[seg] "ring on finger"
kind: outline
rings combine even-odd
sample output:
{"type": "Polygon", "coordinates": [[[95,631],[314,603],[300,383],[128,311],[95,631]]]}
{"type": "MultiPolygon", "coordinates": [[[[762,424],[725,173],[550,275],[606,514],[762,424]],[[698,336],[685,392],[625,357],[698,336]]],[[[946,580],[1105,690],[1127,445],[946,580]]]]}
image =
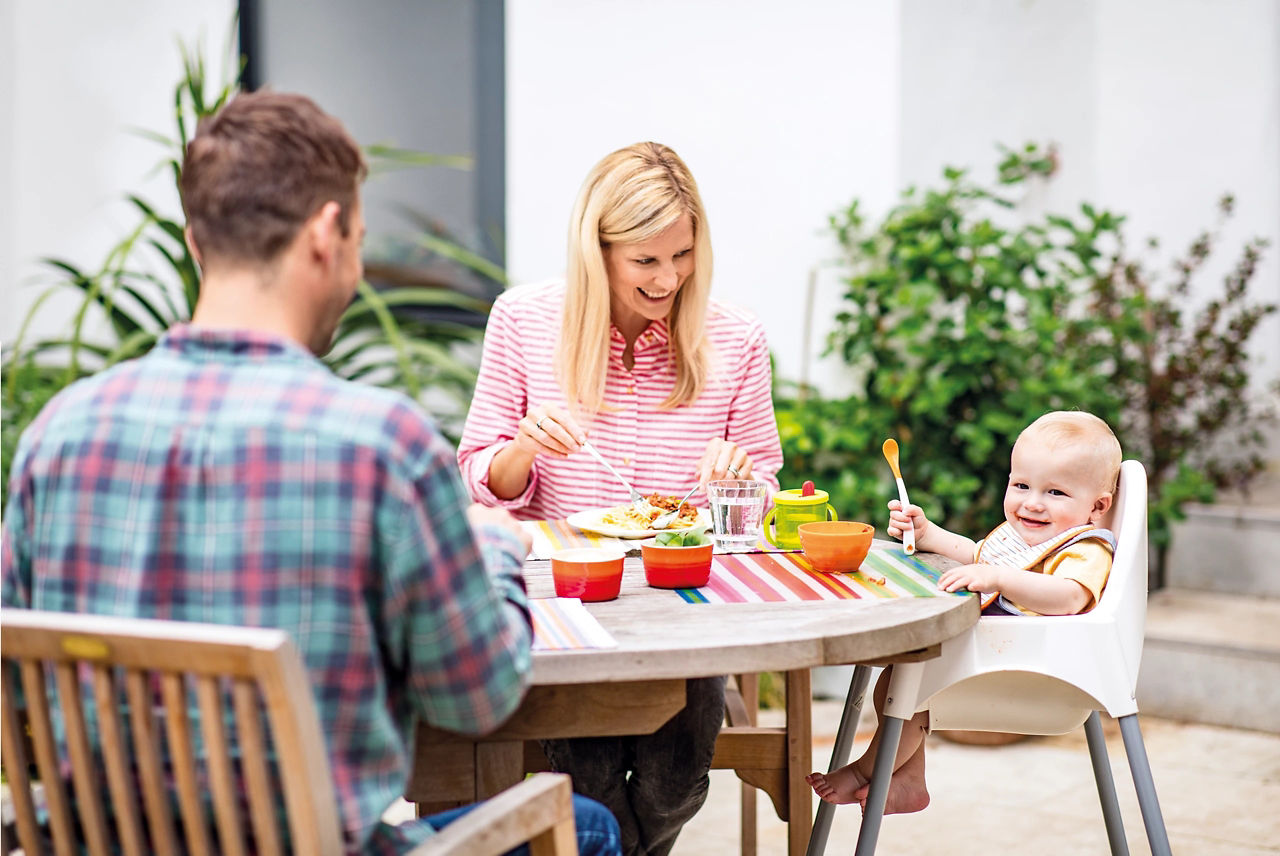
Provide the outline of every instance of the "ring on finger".
{"type": "Polygon", "coordinates": [[[535,426],[538,430],[542,430],[542,421],[544,421],[546,417],[542,417],[542,418],[536,421],[535,426]]]}
{"type": "Polygon", "coordinates": [[[738,468],[732,464],[727,467],[727,471],[737,478],[741,474],[738,468]]]}

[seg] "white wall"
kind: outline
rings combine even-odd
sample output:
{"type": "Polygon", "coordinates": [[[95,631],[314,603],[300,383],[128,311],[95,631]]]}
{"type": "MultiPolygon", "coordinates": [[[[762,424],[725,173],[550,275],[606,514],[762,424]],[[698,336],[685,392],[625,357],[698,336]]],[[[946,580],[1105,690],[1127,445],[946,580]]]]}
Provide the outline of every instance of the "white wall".
{"type": "MultiPolygon", "coordinates": [[[[743,1],[734,4],[672,0],[638,3],[601,3],[590,0],[517,1],[507,3],[508,257],[514,282],[562,275],[571,202],[589,168],[607,152],[649,138],[672,146],[693,170],[706,205],[715,251],[713,294],[751,309],[763,319],[784,376],[799,376],[804,293],[810,268],[833,254],[833,244],[825,235],[827,216],[858,196],[875,208],[887,206],[897,189],[897,3],[743,1]]],[[[823,288],[823,316],[828,316],[838,288],[828,278],[823,288]]]]}
{"type": "Polygon", "coordinates": [[[1094,0],[1067,3],[984,0],[956,3],[945,0],[910,0],[902,8],[902,134],[901,183],[937,186],[943,165],[969,167],[976,181],[991,182],[999,156],[997,143],[1015,148],[1026,142],[1056,142],[1062,155],[1061,171],[1038,202],[1058,211],[1094,196],[1096,171],[1097,75],[1094,0]]]}
{"type": "MultiPolygon", "coordinates": [[[[873,218],[884,213],[907,183],[935,182],[944,163],[972,167],[979,178],[992,176],[998,142],[1055,141],[1061,153],[1062,172],[1032,203],[1035,210],[1071,211],[1086,199],[1130,215],[1133,243],[1158,234],[1166,246],[1157,266],[1213,221],[1215,200],[1227,189],[1237,194],[1238,212],[1224,238],[1215,275],[1233,260],[1245,237],[1260,234],[1280,244],[1280,5],[1272,0],[1083,0],[1071,3],[1036,0],[900,0],[896,2],[713,2],[596,3],[579,0],[508,3],[508,246],[511,271],[517,281],[556,275],[563,269],[564,235],[571,201],[589,165],[610,150],[645,137],[667,142],[680,152],[697,176],[708,208],[716,250],[715,291],[761,314],[785,377],[799,377],[804,287],[808,269],[832,253],[824,231],[827,214],[857,196],[873,218]]],[[[1259,384],[1280,374],[1280,317],[1253,337],[1259,384]]],[[[1272,246],[1252,288],[1256,300],[1280,300],[1280,246],[1272,246]]],[[[816,351],[840,289],[830,273],[821,278],[816,351]]],[[[1202,278],[1197,301],[1220,286],[1220,276],[1202,278]]],[[[829,367],[810,374],[829,388],[836,387],[829,367]]]]}
{"type": "MultiPolygon", "coordinates": [[[[1160,261],[1184,252],[1195,236],[1215,223],[1217,199],[1229,191],[1236,197],[1236,213],[1223,232],[1212,262],[1194,283],[1199,298],[1221,291],[1223,274],[1233,266],[1245,241],[1260,234],[1272,242],[1250,287],[1255,300],[1280,301],[1280,4],[1272,0],[1226,0],[1212,4],[1195,0],[1129,0],[1123,4],[1098,3],[1098,198],[1129,215],[1134,237],[1154,235],[1161,239],[1160,261]]],[[[1280,378],[1280,317],[1272,316],[1251,341],[1258,363],[1255,379],[1280,378]]]]}
{"type": "MultiPolygon", "coordinates": [[[[208,53],[221,57],[232,27],[235,0],[131,0],[127,3],[102,3],[95,0],[5,0],[0,5],[0,114],[5,120],[0,151],[0,338],[9,341],[15,334],[28,307],[50,279],[36,260],[55,255],[93,268],[136,221],[121,199],[125,191],[137,192],[176,214],[181,211],[169,175],[149,175],[162,153],[162,147],[127,132],[132,126],[173,134],[172,90],[182,70],[177,41],[203,35],[208,53]]],[[[39,329],[50,332],[66,328],[73,301],[49,305],[39,329]]]]}
{"type": "MultiPolygon", "coordinates": [[[[1224,236],[1224,264],[1246,235],[1263,234],[1280,245],[1280,5],[1272,0],[1085,0],[1073,4],[1034,0],[892,0],[723,3],[709,0],[598,3],[587,0],[507,0],[508,261],[517,282],[560,273],[571,200],[590,165],[610,150],[647,137],[669,143],[689,162],[703,188],[716,244],[716,294],[747,306],[763,317],[786,378],[801,373],[804,290],[809,271],[834,251],[825,229],[826,217],[857,195],[871,216],[888,209],[904,182],[934,177],[943,161],[989,168],[994,143],[1049,138],[1061,145],[1064,168],[1044,204],[1063,209],[1090,198],[1130,214],[1134,237],[1156,234],[1175,250],[1211,220],[1213,202],[1226,189],[1236,193],[1239,213],[1224,236]]],[[[168,177],[148,175],[161,150],[127,128],[171,129],[168,101],[180,68],[176,40],[203,34],[209,53],[220,55],[231,26],[235,0],[133,0],[123,5],[84,0],[4,0],[0,8],[0,338],[10,339],[39,287],[38,257],[55,254],[91,266],[134,221],[120,194],[134,189],[177,211],[168,177]]],[[[1280,318],[1254,338],[1265,377],[1280,374],[1280,318]]],[[[1254,287],[1259,299],[1280,298],[1280,246],[1272,246],[1254,287]]],[[[827,318],[840,287],[829,271],[821,279],[818,317],[827,318]]],[[[53,306],[45,326],[65,323],[66,312],[53,306]]]]}
{"type": "MultiPolygon", "coordinates": [[[[1236,260],[1245,240],[1257,234],[1280,240],[1280,5],[1271,0],[1173,0],[1061,3],[1002,0],[957,4],[943,0],[917,0],[903,5],[903,181],[935,180],[942,163],[972,166],[979,177],[991,176],[995,143],[1056,142],[1062,169],[1035,207],[1074,212],[1085,199],[1128,216],[1129,250],[1141,254],[1147,236],[1159,237],[1162,247],[1143,256],[1162,276],[1200,231],[1215,224],[1217,199],[1230,190],[1238,205],[1209,266],[1193,283],[1192,299],[1198,304],[1221,292],[1221,277],[1236,260]]],[[[1257,393],[1280,373],[1280,318],[1273,316],[1252,339],[1257,393]]],[[[1280,247],[1272,246],[1250,287],[1255,302],[1280,300],[1280,247]]]]}
{"type": "Polygon", "coordinates": [[[0,58],[0,95],[0,342],[5,342],[10,334],[16,310],[11,284],[16,277],[17,269],[14,244],[15,212],[11,201],[15,194],[16,165],[13,154],[16,131],[14,113],[15,70],[13,60],[16,43],[16,9],[12,4],[0,3],[0,58]]]}

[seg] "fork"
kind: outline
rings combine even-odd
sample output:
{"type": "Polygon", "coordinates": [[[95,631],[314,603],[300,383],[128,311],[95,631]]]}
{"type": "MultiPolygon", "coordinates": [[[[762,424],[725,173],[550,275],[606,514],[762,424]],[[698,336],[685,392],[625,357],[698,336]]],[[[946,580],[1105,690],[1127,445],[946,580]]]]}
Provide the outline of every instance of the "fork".
{"type": "Polygon", "coordinates": [[[637,490],[623,477],[611,465],[594,447],[588,440],[580,445],[589,453],[628,490],[632,505],[638,509],[643,505],[647,506],[648,502],[642,494],[637,490]]]}
{"type": "Polygon", "coordinates": [[[685,496],[676,503],[675,510],[663,513],[650,524],[650,528],[654,530],[666,529],[678,516],[683,505],[688,499],[698,488],[700,484],[696,483],[685,496]]]}

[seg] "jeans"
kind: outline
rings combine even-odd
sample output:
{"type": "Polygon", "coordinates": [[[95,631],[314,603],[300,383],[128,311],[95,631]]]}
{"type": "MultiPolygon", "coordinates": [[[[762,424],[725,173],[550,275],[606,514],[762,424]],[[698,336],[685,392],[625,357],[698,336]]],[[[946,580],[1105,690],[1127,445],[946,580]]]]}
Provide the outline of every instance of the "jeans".
{"type": "Polygon", "coordinates": [[[613,812],[621,830],[623,852],[629,856],[664,856],[670,852],[682,827],[703,806],[709,787],[709,771],[717,736],[724,717],[725,676],[687,680],[685,707],[653,734],[636,736],[560,739],[543,741],[542,746],[554,770],[572,775],[574,791],[601,802],[613,812]]]}
{"type": "MultiPolygon", "coordinates": [[[[609,811],[597,802],[574,794],[573,801],[579,856],[617,856],[621,855],[620,836],[617,822],[609,811]]],[[[422,818],[438,831],[452,821],[465,814],[481,803],[475,803],[422,818]]],[[[507,856],[530,856],[528,845],[522,845],[508,852],[507,856]]]]}

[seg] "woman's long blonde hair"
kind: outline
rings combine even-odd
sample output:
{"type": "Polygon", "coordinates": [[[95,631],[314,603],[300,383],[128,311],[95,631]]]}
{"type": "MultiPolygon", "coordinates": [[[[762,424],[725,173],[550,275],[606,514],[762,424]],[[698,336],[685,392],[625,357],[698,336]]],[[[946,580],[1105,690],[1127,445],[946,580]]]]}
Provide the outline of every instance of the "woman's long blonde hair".
{"type": "Polygon", "coordinates": [[[652,142],[643,142],[615,151],[595,165],[583,183],[574,206],[569,229],[566,297],[556,355],[556,372],[571,408],[587,413],[598,413],[603,407],[610,342],[610,290],[603,252],[605,245],[642,243],[662,233],[686,214],[691,218],[694,234],[694,271],[678,292],[669,315],[669,355],[676,367],[676,383],[662,406],[670,409],[695,400],[705,386],[710,363],[710,349],[703,334],[709,296],[712,267],[711,245],[704,208],[691,172],[671,148],[652,142]]]}

